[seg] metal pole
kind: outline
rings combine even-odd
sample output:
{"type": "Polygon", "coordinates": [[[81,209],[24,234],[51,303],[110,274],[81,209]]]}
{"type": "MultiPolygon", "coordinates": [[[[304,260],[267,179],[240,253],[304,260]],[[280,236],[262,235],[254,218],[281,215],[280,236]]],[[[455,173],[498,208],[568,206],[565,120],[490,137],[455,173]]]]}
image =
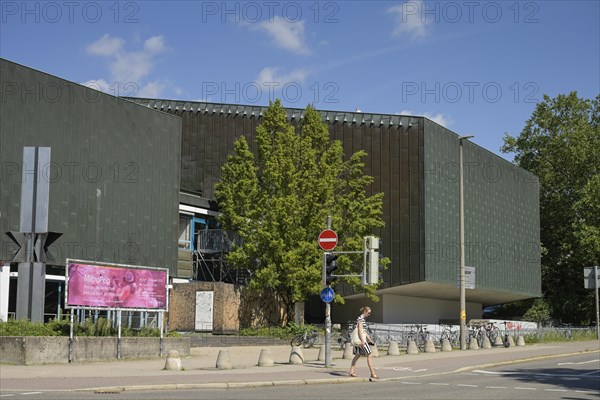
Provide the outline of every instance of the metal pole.
{"type": "Polygon", "coordinates": [[[459,138],[459,195],[460,243],[460,277],[459,281],[460,291],[460,346],[461,350],[466,350],[466,303],[465,280],[465,251],[464,247],[465,243],[464,234],[464,182],[463,159],[463,140],[474,136],[464,136],[459,138]]]}
{"type": "Polygon", "coordinates": [[[459,193],[460,233],[460,277],[459,281],[460,289],[460,346],[461,350],[466,350],[466,304],[465,281],[465,271],[464,248],[464,196],[463,167],[463,154],[462,139],[459,139],[459,175],[460,182],[459,193]]]}
{"type": "Polygon", "coordinates": [[[73,310],[71,307],[70,312],[70,325],[69,340],[68,345],[69,343],[68,350],[68,363],[72,362],[72,349],[73,345],[74,329],[74,317],[73,310]]]}
{"type": "MultiPolygon", "coordinates": [[[[325,308],[325,326],[326,330],[325,341],[325,367],[331,367],[332,363],[331,346],[331,307],[330,302],[327,302],[325,308]]],[[[323,287],[327,286],[326,285],[325,279],[326,273],[326,255],[324,252],[323,261],[323,287]]],[[[327,221],[327,229],[331,229],[331,216],[328,216],[327,221]]]]}
{"type": "Polygon", "coordinates": [[[600,306],[598,303],[598,265],[594,266],[594,278],[596,278],[596,282],[595,280],[594,285],[596,292],[596,339],[600,340],[600,306]]]}
{"type": "Polygon", "coordinates": [[[115,310],[115,315],[117,319],[118,330],[117,343],[117,359],[121,359],[121,314],[122,310],[118,309],[120,310],[115,310]]]}

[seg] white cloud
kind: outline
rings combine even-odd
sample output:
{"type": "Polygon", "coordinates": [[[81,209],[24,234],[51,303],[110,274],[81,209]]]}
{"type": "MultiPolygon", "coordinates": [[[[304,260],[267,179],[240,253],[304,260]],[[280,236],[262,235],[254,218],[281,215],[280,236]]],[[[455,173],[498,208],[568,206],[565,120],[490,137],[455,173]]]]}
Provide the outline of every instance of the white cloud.
{"type": "Polygon", "coordinates": [[[107,57],[111,60],[108,66],[110,73],[110,79],[97,79],[83,84],[87,86],[117,96],[131,96],[135,95],[149,97],[159,97],[161,92],[167,87],[166,83],[156,80],[147,83],[143,82],[151,73],[156,63],[156,58],[166,50],[165,38],[161,35],[153,36],[144,41],[143,49],[138,51],[128,51],[124,50],[125,41],[117,37],[111,37],[107,34],[86,47],[88,53],[107,57]]]}
{"type": "Polygon", "coordinates": [[[392,32],[393,36],[400,37],[407,37],[411,39],[421,39],[427,36],[430,31],[428,21],[422,17],[425,4],[423,0],[417,0],[413,1],[406,1],[399,5],[393,6],[387,9],[388,13],[396,14],[396,24],[392,32]]]}
{"type": "Polygon", "coordinates": [[[152,81],[143,86],[135,96],[147,98],[158,98],[167,85],[165,83],[157,81],[152,81]]]}
{"type": "Polygon", "coordinates": [[[156,54],[161,52],[166,48],[165,41],[164,37],[161,35],[157,35],[159,36],[154,36],[146,40],[144,44],[144,49],[148,52],[152,54],[156,54]]]}
{"type": "Polygon", "coordinates": [[[286,74],[282,72],[279,67],[265,67],[260,72],[256,80],[260,85],[276,87],[280,88],[286,84],[293,83],[303,84],[309,74],[308,70],[304,68],[298,68],[293,70],[286,74]],[[275,83],[279,85],[272,85],[275,83]]]}
{"type": "Polygon", "coordinates": [[[286,21],[283,17],[275,16],[272,21],[264,21],[254,26],[258,29],[267,32],[271,37],[277,46],[284,49],[289,50],[298,54],[307,55],[311,53],[309,48],[305,41],[304,32],[305,34],[305,21],[292,22],[286,21]]]}
{"type": "Polygon", "coordinates": [[[417,113],[411,110],[402,110],[397,114],[402,115],[423,116],[447,128],[448,128],[455,122],[448,115],[441,113],[432,113],[428,112],[422,113],[417,113]]]}
{"type": "Polygon", "coordinates": [[[116,37],[111,37],[107,34],[106,34],[96,41],[90,44],[86,48],[87,52],[91,54],[105,56],[111,56],[120,51],[124,44],[124,40],[120,38],[116,37]]]}

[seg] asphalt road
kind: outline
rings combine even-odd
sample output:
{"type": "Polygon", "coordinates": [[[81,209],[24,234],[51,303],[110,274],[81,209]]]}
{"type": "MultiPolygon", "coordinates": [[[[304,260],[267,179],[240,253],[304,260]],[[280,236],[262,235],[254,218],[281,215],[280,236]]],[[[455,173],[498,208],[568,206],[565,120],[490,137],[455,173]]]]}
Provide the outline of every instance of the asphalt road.
{"type": "MultiPolygon", "coordinates": [[[[238,389],[206,389],[163,391],[136,391],[116,393],[72,392],[2,392],[0,399],[21,400],[99,400],[123,400],[222,399],[256,400],[273,399],[323,399],[338,400],[361,399],[470,399],[525,399],[529,400],[542,399],[546,400],[561,399],[600,399],[600,363],[597,352],[514,364],[488,368],[401,378],[397,380],[385,380],[374,382],[293,386],[262,387],[238,389]]],[[[381,375],[388,372],[381,368],[377,371],[381,375]]]]}

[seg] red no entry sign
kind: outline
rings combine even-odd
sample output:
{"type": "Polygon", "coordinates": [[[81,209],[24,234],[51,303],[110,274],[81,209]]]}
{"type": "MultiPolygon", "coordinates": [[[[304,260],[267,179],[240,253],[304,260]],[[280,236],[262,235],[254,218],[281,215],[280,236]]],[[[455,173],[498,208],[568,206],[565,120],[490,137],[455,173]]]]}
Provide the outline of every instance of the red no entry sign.
{"type": "Polygon", "coordinates": [[[319,245],[323,250],[328,251],[332,250],[336,247],[338,240],[337,234],[331,229],[326,229],[321,232],[318,238],[319,245]]]}

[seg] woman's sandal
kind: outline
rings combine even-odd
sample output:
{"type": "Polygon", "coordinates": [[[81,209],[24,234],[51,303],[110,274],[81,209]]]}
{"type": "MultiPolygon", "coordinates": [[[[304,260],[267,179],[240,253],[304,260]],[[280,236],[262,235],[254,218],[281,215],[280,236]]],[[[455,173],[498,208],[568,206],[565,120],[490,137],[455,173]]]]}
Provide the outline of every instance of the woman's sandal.
{"type": "Polygon", "coordinates": [[[380,378],[376,375],[371,375],[371,378],[374,379],[378,379],[380,378]]]}
{"type": "Polygon", "coordinates": [[[349,376],[352,377],[356,377],[358,376],[354,373],[349,373],[349,376]]]}

